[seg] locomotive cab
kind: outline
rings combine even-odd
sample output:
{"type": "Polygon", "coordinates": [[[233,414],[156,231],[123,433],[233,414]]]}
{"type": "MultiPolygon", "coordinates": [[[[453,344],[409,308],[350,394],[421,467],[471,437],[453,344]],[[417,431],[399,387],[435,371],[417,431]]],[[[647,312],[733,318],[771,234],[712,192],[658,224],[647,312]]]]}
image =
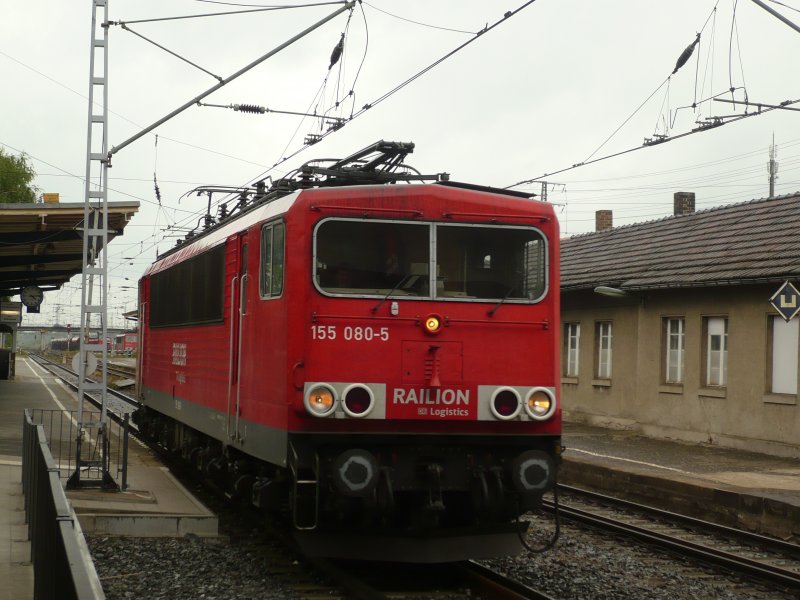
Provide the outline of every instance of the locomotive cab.
{"type": "Polygon", "coordinates": [[[315,503],[302,527],[329,529],[341,525],[351,529],[354,514],[366,529],[384,528],[416,535],[445,535],[481,524],[485,531],[515,530],[517,516],[541,503],[542,495],[554,485],[560,447],[556,341],[557,305],[551,286],[557,276],[552,215],[529,200],[502,198],[503,210],[516,210],[502,219],[485,206],[498,198],[452,186],[431,185],[405,191],[402,208],[385,192],[367,188],[324,191],[309,197],[309,206],[325,206],[325,212],[303,226],[313,231],[307,332],[303,360],[303,396],[295,405],[301,416],[289,441],[311,459],[304,468],[314,485],[315,503]],[[330,520],[320,527],[320,514],[327,514],[330,520]]]}

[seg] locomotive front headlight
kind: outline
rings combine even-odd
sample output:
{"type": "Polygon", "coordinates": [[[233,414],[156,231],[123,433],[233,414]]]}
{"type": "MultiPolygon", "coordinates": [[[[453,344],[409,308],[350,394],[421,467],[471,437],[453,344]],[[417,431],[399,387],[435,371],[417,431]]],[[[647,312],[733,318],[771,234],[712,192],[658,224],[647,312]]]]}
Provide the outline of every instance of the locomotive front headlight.
{"type": "Polygon", "coordinates": [[[439,315],[431,314],[426,317],[423,324],[424,329],[426,333],[431,334],[436,334],[440,332],[442,328],[442,319],[439,315]]]}
{"type": "Polygon", "coordinates": [[[531,418],[541,421],[548,419],[554,414],[556,406],[556,401],[553,392],[547,388],[540,387],[532,389],[528,394],[525,404],[526,410],[531,418]]]}
{"type": "Polygon", "coordinates": [[[322,417],[330,415],[335,409],[337,399],[335,390],[330,386],[326,384],[316,384],[308,390],[305,400],[305,405],[308,412],[317,417],[322,417]]]}

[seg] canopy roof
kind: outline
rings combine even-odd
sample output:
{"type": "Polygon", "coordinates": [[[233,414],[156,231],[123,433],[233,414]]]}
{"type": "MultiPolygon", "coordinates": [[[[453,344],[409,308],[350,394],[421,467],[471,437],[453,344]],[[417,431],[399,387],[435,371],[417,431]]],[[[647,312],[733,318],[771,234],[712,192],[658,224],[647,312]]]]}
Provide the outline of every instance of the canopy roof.
{"type": "MultiPolygon", "coordinates": [[[[0,204],[0,296],[14,296],[27,285],[37,285],[46,291],[58,289],[73,276],[81,272],[83,267],[81,227],[83,223],[84,207],[83,203],[63,203],[57,204],[38,203],[34,204],[0,204]]],[[[139,202],[108,202],[108,241],[122,234],[125,226],[138,210],[139,202]]]]}

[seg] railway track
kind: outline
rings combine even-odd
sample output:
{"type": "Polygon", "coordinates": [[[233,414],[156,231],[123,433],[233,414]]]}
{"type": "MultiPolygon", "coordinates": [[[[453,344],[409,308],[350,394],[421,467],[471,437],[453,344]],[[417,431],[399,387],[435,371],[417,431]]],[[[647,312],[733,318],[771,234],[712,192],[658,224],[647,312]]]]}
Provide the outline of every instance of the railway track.
{"type": "MultiPolygon", "coordinates": [[[[558,504],[561,517],[643,542],[732,572],[741,577],[768,582],[793,590],[800,590],[800,546],[780,540],[678,514],[575,488],[558,486],[567,499],[558,504]]],[[[553,503],[546,502],[547,509],[553,510],[553,503]]]]}
{"type": "MultiPolygon", "coordinates": [[[[107,387],[107,409],[112,418],[122,419],[125,414],[130,414],[139,408],[140,404],[136,399],[107,387]]],[[[31,354],[28,356],[40,366],[57,376],[67,385],[74,390],[78,391],[78,374],[71,369],[41,355],[31,354]]],[[[96,392],[86,392],[84,397],[97,407],[101,406],[100,394],[96,392]]],[[[92,381],[88,376],[86,381],[92,381]]]]}
{"type": "Polygon", "coordinates": [[[135,368],[130,368],[122,366],[117,364],[109,363],[107,366],[107,372],[117,377],[124,378],[134,378],[136,372],[135,368]]]}

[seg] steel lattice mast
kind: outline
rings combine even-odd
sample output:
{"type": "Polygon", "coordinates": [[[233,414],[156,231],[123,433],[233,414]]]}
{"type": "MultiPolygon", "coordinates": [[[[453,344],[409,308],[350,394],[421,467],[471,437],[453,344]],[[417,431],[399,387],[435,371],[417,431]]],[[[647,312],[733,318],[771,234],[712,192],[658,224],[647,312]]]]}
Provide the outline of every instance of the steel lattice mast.
{"type": "Polygon", "coordinates": [[[81,278],[81,306],[79,352],[73,363],[78,373],[78,428],[75,469],[68,482],[68,488],[81,486],[81,471],[85,469],[99,470],[101,474],[100,483],[105,486],[116,487],[109,471],[107,412],[107,308],[108,286],[107,275],[108,211],[107,176],[108,120],[108,0],[93,0],[91,34],[84,209],[84,216],[81,230],[83,242],[83,266],[81,278]],[[87,420],[84,408],[84,394],[90,391],[101,397],[101,408],[99,420],[87,420]],[[101,358],[101,375],[96,382],[86,382],[86,377],[96,369],[98,352],[101,358]],[[94,316],[99,320],[99,339],[89,337],[94,316]]]}

